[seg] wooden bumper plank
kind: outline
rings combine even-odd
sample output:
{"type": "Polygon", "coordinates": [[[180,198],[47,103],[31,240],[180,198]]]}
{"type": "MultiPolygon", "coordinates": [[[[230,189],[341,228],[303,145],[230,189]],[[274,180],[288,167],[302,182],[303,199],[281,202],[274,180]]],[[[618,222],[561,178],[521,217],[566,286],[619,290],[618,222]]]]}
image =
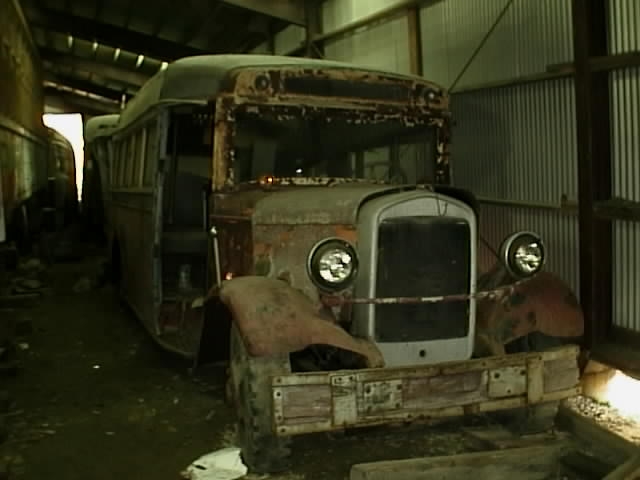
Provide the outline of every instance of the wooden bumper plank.
{"type": "Polygon", "coordinates": [[[522,407],[528,404],[561,400],[580,393],[577,357],[578,347],[570,346],[540,353],[509,355],[434,366],[387,369],[375,369],[295,374],[276,377],[273,381],[274,392],[279,392],[275,406],[276,431],[283,436],[381,424],[400,421],[424,420],[522,407]]]}

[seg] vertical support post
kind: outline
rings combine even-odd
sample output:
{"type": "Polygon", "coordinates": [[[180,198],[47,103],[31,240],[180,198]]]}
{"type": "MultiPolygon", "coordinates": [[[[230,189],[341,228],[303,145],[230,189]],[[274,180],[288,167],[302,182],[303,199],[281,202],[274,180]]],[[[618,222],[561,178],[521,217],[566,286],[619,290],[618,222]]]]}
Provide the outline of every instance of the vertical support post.
{"type": "Polygon", "coordinates": [[[422,76],[423,72],[422,45],[422,40],[420,18],[420,11],[418,7],[414,6],[407,11],[408,33],[408,42],[409,50],[410,68],[412,74],[422,76]]]}
{"type": "Polygon", "coordinates": [[[267,48],[270,55],[276,55],[275,38],[271,24],[268,29],[267,39],[266,40],[267,44],[267,48]]]}
{"type": "Polygon", "coordinates": [[[306,18],[305,41],[305,56],[311,58],[324,58],[324,50],[322,46],[313,42],[313,38],[321,33],[322,27],[322,19],[320,2],[317,0],[305,0],[305,14],[306,18]]]}
{"type": "Polygon", "coordinates": [[[590,57],[608,55],[607,34],[607,0],[573,0],[572,18],[574,42],[575,84],[579,195],[580,296],[585,315],[585,346],[589,349],[606,340],[610,332],[612,309],[612,232],[611,221],[596,218],[594,204],[611,198],[611,174],[610,102],[608,72],[593,72],[590,67],[590,57]]]}

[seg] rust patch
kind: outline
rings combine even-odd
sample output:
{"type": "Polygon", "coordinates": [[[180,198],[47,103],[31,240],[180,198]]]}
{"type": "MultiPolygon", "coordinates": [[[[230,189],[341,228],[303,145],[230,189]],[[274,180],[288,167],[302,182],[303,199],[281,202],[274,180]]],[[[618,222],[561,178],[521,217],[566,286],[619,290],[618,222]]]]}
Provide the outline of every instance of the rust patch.
{"type": "Polygon", "coordinates": [[[584,334],[584,320],[583,313],[573,293],[561,279],[548,272],[543,272],[530,280],[517,286],[513,292],[500,300],[483,300],[478,302],[476,319],[478,335],[485,337],[486,341],[504,344],[535,331],[554,337],[577,338],[584,334]]]}
{"type": "Polygon", "coordinates": [[[330,345],[362,355],[366,360],[368,367],[382,367],[384,362],[381,354],[372,342],[352,337],[345,330],[323,318],[319,310],[305,294],[281,280],[253,276],[246,276],[223,283],[219,293],[220,299],[228,306],[243,337],[248,351],[252,356],[267,356],[280,355],[302,350],[311,345],[330,345]]]}
{"type": "Polygon", "coordinates": [[[334,225],[335,236],[348,242],[353,245],[357,245],[357,231],[355,227],[351,225],[334,225]]]}

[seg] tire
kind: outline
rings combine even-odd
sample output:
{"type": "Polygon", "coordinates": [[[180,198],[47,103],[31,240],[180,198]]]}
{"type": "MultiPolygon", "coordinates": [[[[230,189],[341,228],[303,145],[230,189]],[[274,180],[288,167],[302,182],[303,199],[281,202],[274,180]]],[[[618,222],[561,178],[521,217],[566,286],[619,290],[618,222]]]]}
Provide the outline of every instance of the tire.
{"type": "Polygon", "coordinates": [[[273,357],[251,357],[248,353],[236,325],[233,323],[231,330],[230,375],[229,388],[236,411],[238,430],[238,438],[244,462],[252,473],[264,474],[281,472],[289,468],[290,446],[291,438],[279,437],[273,432],[273,407],[271,381],[272,376],[290,373],[290,368],[288,355],[273,357]]]}
{"type": "MultiPolygon", "coordinates": [[[[502,416],[509,429],[518,434],[532,434],[544,432],[553,428],[555,424],[555,420],[559,409],[560,401],[555,401],[538,404],[516,409],[505,411],[502,416]]],[[[549,336],[538,332],[533,332],[516,340],[505,346],[508,353],[520,353],[539,352],[561,346],[566,343],[563,338],[549,336]]]]}

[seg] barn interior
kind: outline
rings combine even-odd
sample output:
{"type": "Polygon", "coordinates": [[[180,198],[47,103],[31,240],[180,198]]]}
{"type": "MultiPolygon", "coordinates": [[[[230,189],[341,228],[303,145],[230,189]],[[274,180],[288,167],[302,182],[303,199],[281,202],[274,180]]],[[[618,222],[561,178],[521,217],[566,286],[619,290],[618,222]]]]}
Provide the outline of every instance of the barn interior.
{"type": "MultiPolygon", "coordinates": [[[[0,480],[215,479],[349,480],[498,478],[640,480],[640,3],[636,0],[170,0],[0,0],[0,480]],[[481,356],[478,349],[452,361],[431,360],[429,355],[456,356],[459,347],[415,347],[418,359],[410,372],[367,366],[328,349],[300,348],[285,355],[292,366],[262,378],[268,400],[255,412],[252,389],[235,386],[232,373],[261,360],[259,354],[235,368],[233,315],[263,298],[259,290],[233,291],[244,274],[296,286],[299,275],[309,275],[300,291],[323,304],[319,314],[291,292],[279,294],[310,317],[336,316],[331,326],[352,332],[340,315],[364,316],[393,311],[418,318],[405,331],[389,322],[377,344],[388,362],[386,342],[402,341],[407,352],[416,339],[441,340],[452,327],[446,315],[464,316],[455,336],[474,349],[484,303],[511,291],[505,315],[512,330],[520,303],[513,289],[537,280],[547,289],[580,317],[580,335],[567,334],[550,348],[514,342],[501,354],[481,356]],[[260,59],[279,75],[338,75],[334,83],[297,83],[295,87],[324,98],[311,106],[278,92],[260,104],[259,76],[248,107],[225,115],[226,84],[181,62],[234,54],[260,59]],[[409,202],[421,195],[459,209],[455,224],[431,223],[425,210],[400,226],[376,211],[388,234],[364,239],[369,220],[348,220],[352,207],[362,216],[375,207],[351,203],[364,180],[371,183],[370,206],[393,194],[409,202]],[[359,300],[333,295],[332,276],[358,281],[382,263],[368,241],[390,244],[383,254],[395,267],[379,268],[391,280],[376,292],[392,305],[375,304],[374,286],[359,300]],[[509,247],[534,235],[525,252],[535,271],[511,285],[486,285],[481,279],[500,268],[514,276],[509,247]],[[531,432],[514,412],[535,416],[538,406],[553,406],[551,422],[531,432]],[[193,74],[180,97],[165,100],[155,84],[193,74]],[[287,466],[272,469],[269,457],[286,440],[287,466]],[[188,99],[191,93],[205,89],[219,81],[219,97],[188,99]],[[420,319],[424,310],[446,322],[424,331],[420,319]],[[456,310],[434,298],[455,297],[461,287],[467,296],[456,310]],[[291,203],[267,200],[289,185],[295,192],[291,203]],[[218,166],[228,134],[230,165],[218,166]],[[433,87],[423,105],[411,96],[433,87]],[[303,223],[323,235],[296,233],[303,223]],[[409,267],[441,260],[449,267],[409,267]],[[296,265],[283,267],[284,250],[296,265]],[[159,96],[153,107],[141,107],[153,95],[159,96]]],[[[536,304],[539,330],[560,331],[564,313],[546,296],[536,304]]],[[[235,352],[252,356],[248,338],[235,352]]]]}

